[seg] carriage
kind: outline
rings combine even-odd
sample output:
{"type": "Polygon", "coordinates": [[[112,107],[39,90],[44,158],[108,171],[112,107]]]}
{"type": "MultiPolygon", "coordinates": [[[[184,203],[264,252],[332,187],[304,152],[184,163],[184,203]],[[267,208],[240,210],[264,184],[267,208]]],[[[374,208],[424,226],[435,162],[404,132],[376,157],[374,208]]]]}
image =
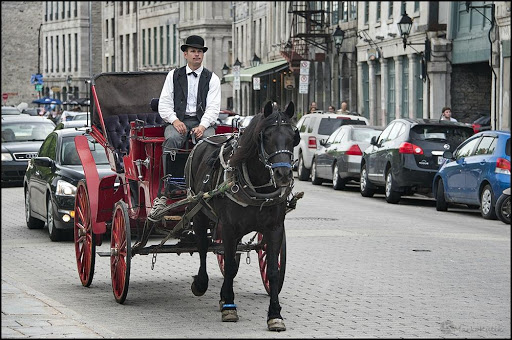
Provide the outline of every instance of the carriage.
{"type": "MultiPolygon", "coordinates": [[[[192,253],[197,251],[197,246],[192,241],[194,232],[191,227],[191,221],[198,211],[208,206],[208,201],[217,195],[222,195],[232,189],[233,183],[227,181],[205,192],[191,193],[185,181],[185,164],[194,146],[192,137],[182,149],[163,150],[164,134],[164,123],[158,113],[158,100],[167,72],[125,72],[121,73],[103,73],[96,76],[90,81],[91,105],[91,122],[90,135],[104,147],[113,173],[100,179],[85,136],[76,136],[75,143],[83,166],[85,177],[77,186],[75,204],[74,239],[77,266],[81,284],[86,287],[90,286],[94,275],[96,255],[110,258],[112,287],[115,300],[121,304],[126,300],[129,284],[131,258],[136,255],[153,255],[152,266],[154,266],[157,253],[192,253]],[[110,230],[110,251],[96,253],[96,247],[101,245],[110,230]],[[161,242],[148,246],[148,239],[161,236],[161,242]],[[154,207],[156,203],[162,205],[156,214],[154,207]],[[172,244],[165,244],[170,239],[178,240],[172,244]]],[[[267,272],[267,259],[266,246],[261,233],[255,232],[248,240],[237,244],[235,265],[239,265],[241,254],[256,250],[263,285],[270,296],[270,287],[267,272]]],[[[222,241],[222,222],[211,223],[207,231],[208,251],[216,255],[220,270],[224,276],[224,249],[222,241]]],[[[279,292],[284,282],[286,262],[286,240],[283,236],[278,258],[279,292]]],[[[229,132],[223,131],[214,136],[220,145],[239,136],[241,132],[234,128],[229,132]]],[[[291,210],[300,194],[288,199],[287,212],[291,210]]]]}

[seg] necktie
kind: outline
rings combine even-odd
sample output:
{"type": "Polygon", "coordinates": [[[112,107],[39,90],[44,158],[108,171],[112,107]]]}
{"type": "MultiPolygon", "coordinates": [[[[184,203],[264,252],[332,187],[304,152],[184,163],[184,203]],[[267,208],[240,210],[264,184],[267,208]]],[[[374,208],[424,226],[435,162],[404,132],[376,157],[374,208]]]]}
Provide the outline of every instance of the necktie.
{"type": "Polygon", "coordinates": [[[193,71],[187,74],[188,75],[194,75],[192,76],[197,77],[197,73],[196,73],[193,71]]]}

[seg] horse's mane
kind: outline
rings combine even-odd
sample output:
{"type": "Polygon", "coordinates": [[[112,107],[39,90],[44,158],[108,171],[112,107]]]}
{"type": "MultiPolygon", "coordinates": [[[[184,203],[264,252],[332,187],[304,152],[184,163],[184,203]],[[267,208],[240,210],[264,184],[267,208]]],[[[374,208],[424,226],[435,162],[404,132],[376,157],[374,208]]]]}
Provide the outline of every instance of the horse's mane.
{"type": "Polygon", "coordinates": [[[288,122],[290,118],[285,114],[283,114],[279,111],[274,110],[271,114],[266,117],[265,118],[264,113],[260,113],[255,116],[250,123],[244,130],[239,139],[238,146],[230,160],[230,165],[235,167],[239,166],[251,158],[258,157],[259,139],[260,132],[277,121],[284,119],[288,122]]]}

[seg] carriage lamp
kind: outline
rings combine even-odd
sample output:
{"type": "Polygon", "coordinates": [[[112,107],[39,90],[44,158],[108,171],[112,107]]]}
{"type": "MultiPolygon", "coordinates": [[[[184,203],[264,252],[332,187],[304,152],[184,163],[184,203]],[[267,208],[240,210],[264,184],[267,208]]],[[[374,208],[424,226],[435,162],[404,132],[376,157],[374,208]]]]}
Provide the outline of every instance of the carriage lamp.
{"type": "Polygon", "coordinates": [[[225,62],[224,65],[222,69],[222,73],[224,77],[225,76],[227,75],[229,71],[229,67],[228,67],[225,62]]]}
{"type": "Polygon", "coordinates": [[[256,67],[260,65],[261,61],[261,60],[254,52],[254,56],[252,60],[251,61],[251,65],[252,67],[256,67]]]}
{"type": "Polygon", "coordinates": [[[344,36],[345,32],[338,26],[336,28],[335,32],[333,33],[333,37],[337,51],[338,55],[339,54],[344,40],[344,36]]]}

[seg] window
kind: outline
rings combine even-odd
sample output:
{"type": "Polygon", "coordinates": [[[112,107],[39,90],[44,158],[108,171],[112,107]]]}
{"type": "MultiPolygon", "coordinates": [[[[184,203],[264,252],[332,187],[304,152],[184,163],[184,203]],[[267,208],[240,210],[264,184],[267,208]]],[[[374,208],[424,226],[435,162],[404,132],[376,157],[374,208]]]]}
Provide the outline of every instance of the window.
{"type": "Polygon", "coordinates": [[[115,21],[113,20],[111,20],[111,27],[112,25],[111,29],[112,27],[111,32],[111,38],[114,38],[115,36],[115,21]]]}
{"type": "Polygon", "coordinates": [[[62,42],[63,60],[63,66],[62,71],[65,72],[66,68],[66,46],[65,35],[62,35],[62,42]]]}
{"type": "Polygon", "coordinates": [[[393,17],[393,1],[388,1],[388,19],[392,19],[393,17]]]}
{"type": "Polygon", "coordinates": [[[172,45],[173,53],[173,63],[176,63],[176,49],[177,33],[177,29],[175,24],[173,24],[173,47],[172,45]]]}
{"type": "Polygon", "coordinates": [[[332,21],[331,21],[333,25],[338,23],[339,19],[339,7],[338,9],[339,2],[337,1],[333,1],[332,4],[332,21]]]}
{"type": "Polygon", "coordinates": [[[401,117],[409,117],[409,59],[407,56],[403,56],[402,61],[402,110],[401,117]]]}
{"type": "Polygon", "coordinates": [[[50,63],[51,67],[50,72],[53,73],[54,69],[54,48],[53,37],[51,37],[51,49],[50,47],[51,53],[51,61],[50,63]]]}
{"type": "Polygon", "coordinates": [[[381,2],[379,1],[377,2],[377,6],[376,21],[378,21],[378,23],[381,19],[381,2]]]}
{"type": "Polygon", "coordinates": [[[78,15],[78,1],[74,1],[75,4],[74,9],[74,17],[77,17],[78,15]]]}
{"type": "Polygon", "coordinates": [[[362,70],[363,78],[362,76],[363,88],[363,99],[364,107],[363,114],[367,119],[369,116],[369,68],[368,64],[365,62],[363,63],[362,64],[362,70]]]}
{"type": "Polygon", "coordinates": [[[163,65],[164,63],[163,59],[165,58],[163,56],[164,52],[164,39],[163,26],[160,26],[160,65],[163,65]]]}
{"type": "Polygon", "coordinates": [[[142,66],[146,66],[146,43],[145,34],[146,30],[144,29],[142,29],[142,66]]]}
{"type": "Polygon", "coordinates": [[[59,72],[60,70],[60,61],[59,44],[59,36],[54,37],[56,38],[56,72],[59,72]]]}
{"type": "Polygon", "coordinates": [[[75,71],[78,71],[78,35],[79,34],[75,33],[75,62],[74,67],[75,71]]]}
{"type": "Polygon", "coordinates": [[[484,136],[481,141],[476,150],[475,154],[478,155],[492,155],[496,146],[496,138],[489,136],[484,136]]]}
{"type": "Polygon", "coordinates": [[[148,64],[151,65],[151,28],[148,28],[147,33],[148,31],[148,64]]]}
{"type": "Polygon", "coordinates": [[[124,36],[122,35],[119,36],[120,54],[120,70],[121,72],[124,71],[124,36]]]}
{"type": "Polygon", "coordinates": [[[414,1],[414,12],[418,12],[419,11],[420,3],[419,1],[414,1]]]}
{"type": "Polygon", "coordinates": [[[157,51],[157,27],[154,27],[153,31],[154,47],[154,65],[158,65],[157,58],[158,58],[157,51]]]}
{"type": "Polygon", "coordinates": [[[404,15],[402,14],[406,13],[406,1],[402,1],[401,4],[401,14],[404,15]]]}
{"type": "Polygon", "coordinates": [[[68,71],[71,72],[71,66],[72,62],[71,55],[72,54],[71,51],[72,47],[71,46],[71,34],[68,34],[68,66],[68,71]]]}
{"type": "Polygon", "coordinates": [[[357,1],[351,1],[350,4],[351,9],[350,16],[350,20],[353,20],[357,19],[357,1]]]}
{"type": "Polygon", "coordinates": [[[169,65],[171,64],[170,58],[171,52],[170,47],[171,49],[170,42],[170,27],[168,24],[166,27],[166,42],[167,50],[166,57],[167,55],[166,64],[169,65]]]}
{"type": "Polygon", "coordinates": [[[472,155],[476,145],[480,142],[480,138],[475,138],[464,144],[461,148],[456,151],[455,157],[457,160],[472,155]]]}
{"type": "Polygon", "coordinates": [[[415,63],[416,69],[416,75],[415,79],[416,85],[416,92],[417,102],[415,116],[416,118],[420,118],[423,117],[423,80],[421,76],[422,72],[422,60],[420,55],[420,59],[415,63]]]}
{"type": "Polygon", "coordinates": [[[105,22],[105,36],[108,40],[109,34],[109,26],[108,19],[106,19],[105,22]]]}
{"type": "Polygon", "coordinates": [[[364,3],[364,24],[368,24],[369,18],[369,3],[370,2],[366,1],[364,3]]]}
{"type": "Polygon", "coordinates": [[[389,123],[396,117],[395,108],[395,62],[393,58],[387,58],[388,70],[388,94],[387,117],[389,123]]]}

